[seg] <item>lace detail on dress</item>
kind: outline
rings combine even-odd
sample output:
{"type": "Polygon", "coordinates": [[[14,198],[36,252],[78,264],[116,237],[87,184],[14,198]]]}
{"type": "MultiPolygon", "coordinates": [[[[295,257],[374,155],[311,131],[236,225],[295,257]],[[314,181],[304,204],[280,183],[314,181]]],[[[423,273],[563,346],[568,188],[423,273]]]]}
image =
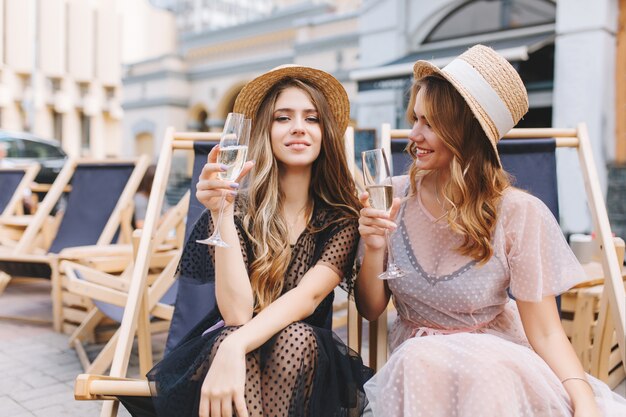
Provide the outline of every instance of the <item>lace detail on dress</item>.
{"type": "MultiPolygon", "coordinates": [[[[416,258],[413,251],[408,253],[410,262],[419,273],[419,275],[425,279],[431,285],[435,285],[439,282],[449,281],[456,278],[471,269],[478,261],[475,260],[471,261],[459,269],[450,274],[440,276],[435,274],[431,274],[427,273],[416,258]]],[[[401,224],[403,227],[401,229],[401,234],[404,242],[407,247],[411,247],[411,244],[402,219],[401,224]]]]}

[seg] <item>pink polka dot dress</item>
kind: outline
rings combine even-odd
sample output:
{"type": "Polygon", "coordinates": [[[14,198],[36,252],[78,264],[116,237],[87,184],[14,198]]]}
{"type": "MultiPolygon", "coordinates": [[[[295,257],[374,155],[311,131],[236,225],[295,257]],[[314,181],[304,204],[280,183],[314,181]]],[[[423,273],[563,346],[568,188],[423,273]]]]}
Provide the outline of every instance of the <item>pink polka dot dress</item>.
{"type": "MultiPolygon", "coordinates": [[[[493,238],[494,256],[483,266],[454,250],[462,239],[450,229],[445,218],[436,220],[421,203],[418,195],[405,198],[397,220],[399,227],[391,238],[397,264],[407,272],[407,276],[387,281],[399,315],[390,330],[389,342],[392,353],[387,364],[364,386],[375,417],[424,416],[494,416],[572,416],[572,407],[567,393],[558,378],[543,360],[528,344],[515,303],[508,295],[526,301],[539,301],[545,296],[559,294],[585,279],[584,272],[569,248],[556,221],[549,210],[540,200],[520,190],[510,189],[504,193],[493,238]]],[[[589,376],[603,416],[626,417],[626,400],[610,391],[606,384],[589,376]]],[[[408,195],[408,177],[399,177],[395,188],[400,196],[408,195]]]]}

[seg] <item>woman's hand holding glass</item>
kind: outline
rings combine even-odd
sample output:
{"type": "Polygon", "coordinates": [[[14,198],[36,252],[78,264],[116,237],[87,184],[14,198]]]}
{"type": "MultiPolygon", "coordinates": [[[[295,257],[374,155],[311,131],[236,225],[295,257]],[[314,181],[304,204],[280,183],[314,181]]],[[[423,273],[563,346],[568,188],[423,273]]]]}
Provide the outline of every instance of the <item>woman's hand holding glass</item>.
{"type": "Polygon", "coordinates": [[[361,239],[366,247],[375,250],[386,249],[386,243],[385,232],[391,233],[396,230],[397,226],[394,220],[399,210],[400,202],[400,198],[394,198],[393,203],[389,212],[372,208],[369,201],[370,197],[369,193],[365,192],[359,195],[359,198],[364,207],[360,210],[359,229],[361,239]]]}
{"type": "Polygon", "coordinates": [[[218,163],[217,159],[219,151],[219,144],[212,149],[208,155],[207,162],[203,168],[196,186],[196,198],[210,211],[214,219],[217,219],[222,202],[222,198],[225,197],[224,211],[224,215],[232,214],[233,203],[238,192],[239,186],[239,182],[247,175],[254,165],[252,161],[246,162],[237,179],[232,181],[221,179],[218,175],[219,173],[226,172],[227,168],[218,163]]]}
{"type": "Polygon", "coordinates": [[[393,198],[393,186],[391,173],[385,153],[381,148],[362,152],[363,179],[367,192],[367,202],[362,201],[365,207],[361,212],[359,231],[366,245],[373,249],[380,249],[386,246],[387,252],[387,266],[386,271],[379,275],[379,279],[391,279],[401,277],[405,275],[404,271],[395,264],[395,259],[389,237],[389,230],[395,230],[396,225],[391,219],[395,218],[400,202],[393,198]],[[382,234],[383,241],[377,236],[382,234]],[[394,200],[396,208],[393,212],[394,200]]]}
{"type": "Polygon", "coordinates": [[[246,162],[251,123],[251,119],[244,119],[242,114],[234,113],[229,113],[220,140],[220,144],[211,151],[198,183],[196,196],[205,206],[211,210],[213,217],[215,213],[215,206],[210,197],[216,196],[215,191],[219,190],[220,200],[217,217],[214,223],[214,232],[209,238],[195,241],[198,243],[223,247],[229,247],[227,243],[222,240],[220,232],[220,225],[227,201],[227,197],[231,197],[229,206],[231,206],[238,187],[241,179],[250,170],[252,165],[246,162]]]}

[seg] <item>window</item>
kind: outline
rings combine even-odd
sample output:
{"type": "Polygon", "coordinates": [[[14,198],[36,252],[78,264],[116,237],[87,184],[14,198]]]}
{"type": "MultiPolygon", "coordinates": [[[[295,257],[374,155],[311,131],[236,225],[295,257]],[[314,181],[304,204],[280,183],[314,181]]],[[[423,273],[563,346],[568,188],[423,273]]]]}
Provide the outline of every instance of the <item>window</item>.
{"type": "Polygon", "coordinates": [[[447,15],[429,34],[424,43],[439,41],[449,39],[524,27],[534,26],[543,24],[554,23],[556,19],[556,2],[549,0],[476,0],[462,5],[447,15]]]}
{"type": "Polygon", "coordinates": [[[20,156],[20,148],[18,142],[13,138],[1,138],[0,141],[6,149],[7,153],[6,157],[11,158],[16,158],[20,156]]]}
{"type": "Polygon", "coordinates": [[[63,114],[58,112],[57,111],[53,109],[52,111],[53,125],[53,132],[54,138],[60,141],[62,141],[63,135],[63,114]]]}
{"type": "Polygon", "coordinates": [[[47,144],[28,140],[23,140],[24,148],[24,157],[28,158],[32,158],[43,159],[50,158],[63,157],[64,155],[60,152],[58,148],[47,144]]]}
{"type": "Polygon", "coordinates": [[[90,136],[91,130],[90,121],[91,123],[90,117],[81,111],[80,113],[81,135],[81,149],[86,151],[90,150],[90,144],[91,140],[90,136]]]}

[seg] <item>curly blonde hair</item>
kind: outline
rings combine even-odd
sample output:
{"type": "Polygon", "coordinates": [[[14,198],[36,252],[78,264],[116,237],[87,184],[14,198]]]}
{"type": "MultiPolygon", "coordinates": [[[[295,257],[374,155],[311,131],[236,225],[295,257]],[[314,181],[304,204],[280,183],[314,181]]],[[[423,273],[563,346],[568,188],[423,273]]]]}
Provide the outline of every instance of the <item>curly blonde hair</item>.
{"type": "MultiPolygon", "coordinates": [[[[433,130],[453,155],[449,169],[451,178],[443,188],[444,197],[451,207],[447,214],[446,219],[452,230],[461,235],[464,239],[457,249],[460,254],[468,256],[483,264],[488,261],[493,254],[492,239],[498,215],[497,209],[504,190],[511,186],[510,177],[501,167],[493,149],[484,131],[463,98],[449,82],[436,73],[416,81],[412,87],[410,100],[406,116],[411,125],[415,120],[414,109],[417,93],[422,91],[424,113],[433,130]]],[[[411,193],[416,194],[417,179],[429,173],[419,170],[414,163],[409,170],[411,182],[411,193]]],[[[408,152],[415,158],[415,143],[410,143],[408,152]]]]}
{"type": "Polygon", "coordinates": [[[249,150],[251,159],[255,161],[255,166],[250,176],[247,211],[244,217],[244,228],[252,243],[254,255],[254,260],[251,265],[250,279],[255,301],[255,311],[261,310],[279,297],[282,291],[284,276],[288,268],[292,253],[289,243],[288,225],[282,213],[284,195],[280,188],[278,163],[273,155],[270,136],[275,104],[278,97],[285,89],[293,87],[300,89],[308,96],[318,112],[322,137],[320,154],[313,164],[309,196],[309,205],[305,210],[306,218],[310,218],[313,212],[313,201],[320,201],[342,213],[335,221],[341,221],[347,218],[357,218],[361,206],[357,197],[356,188],[347,165],[342,132],[340,132],[332,112],[324,95],[312,84],[303,79],[288,77],[275,84],[266,94],[254,119],[249,150]]]}

